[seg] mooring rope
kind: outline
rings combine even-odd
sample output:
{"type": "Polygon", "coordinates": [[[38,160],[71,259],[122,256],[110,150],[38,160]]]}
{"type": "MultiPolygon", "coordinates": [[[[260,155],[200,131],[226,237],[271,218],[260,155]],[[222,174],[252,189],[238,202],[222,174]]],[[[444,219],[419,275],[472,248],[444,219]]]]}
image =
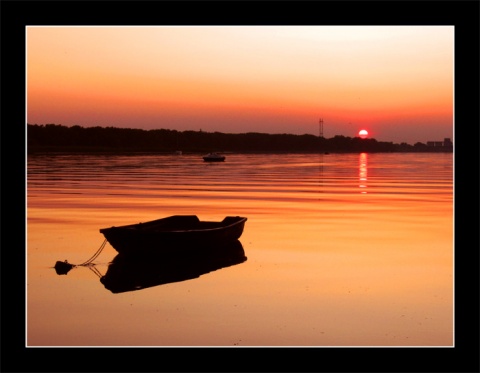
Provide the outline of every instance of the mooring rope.
{"type": "Polygon", "coordinates": [[[107,239],[105,239],[98,250],[97,251],[92,257],[83,263],[81,264],[76,265],[78,266],[84,266],[89,264],[98,257],[104,248],[107,242],[107,239]]]}
{"type": "Polygon", "coordinates": [[[107,242],[106,238],[103,243],[102,243],[100,247],[92,257],[86,261],[80,264],[72,264],[67,262],[69,261],[66,260],[62,262],[61,261],[57,261],[54,267],[58,275],[59,274],[67,274],[73,267],[82,266],[88,266],[88,268],[91,268],[92,263],[100,254],[104,248],[107,242]]]}
{"type": "Polygon", "coordinates": [[[87,268],[91,270],[93,272],[100,278],[104,277],[103,276],[99,270],[95,267],[92,265],[88,265],[87,268]]]}

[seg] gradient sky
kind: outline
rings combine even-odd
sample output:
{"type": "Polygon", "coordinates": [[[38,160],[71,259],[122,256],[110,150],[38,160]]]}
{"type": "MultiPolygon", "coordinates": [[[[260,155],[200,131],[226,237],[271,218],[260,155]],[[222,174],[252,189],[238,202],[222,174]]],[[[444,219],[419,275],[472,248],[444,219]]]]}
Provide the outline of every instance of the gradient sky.
{"type": "Polygon", "coordinates": [[[360,129],[367,129],[372,137],[380,141],[416,143],[453,137],[454,105],[454,26],[448,26],[127,26],[112,27],[42,26],[28,26],[27,31],[27,98],[26,119],[29,124],[54,124],[152,129],[158,128],[231,133],[260,132],[264,133],[319,134],[319,117],[324,119],[324,137],[330,138],[336,135],[355,137],[360,129]]]}

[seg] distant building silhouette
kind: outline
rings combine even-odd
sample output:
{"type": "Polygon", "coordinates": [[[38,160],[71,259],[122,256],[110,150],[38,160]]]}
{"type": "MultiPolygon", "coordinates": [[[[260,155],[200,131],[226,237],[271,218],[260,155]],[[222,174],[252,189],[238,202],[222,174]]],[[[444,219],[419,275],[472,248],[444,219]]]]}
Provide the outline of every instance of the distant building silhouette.
{"type": "Polygon", "coordinates": [[[453,145],[453,144],[450,138],[444,138],[444,141],[427,141],[427,146],[432,147],[452,147],[453,145]]]}

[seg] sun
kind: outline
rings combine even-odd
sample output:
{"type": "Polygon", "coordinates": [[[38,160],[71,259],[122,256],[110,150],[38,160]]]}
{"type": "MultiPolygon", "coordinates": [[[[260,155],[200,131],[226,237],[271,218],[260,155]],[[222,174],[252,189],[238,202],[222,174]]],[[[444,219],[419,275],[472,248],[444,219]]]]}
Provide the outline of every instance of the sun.
{"type": "Polygon", "coordinates": [[[365,139],[368,135],[368,131],[364,129],[360,130],[358,134],[360,138],[365,139]]]}

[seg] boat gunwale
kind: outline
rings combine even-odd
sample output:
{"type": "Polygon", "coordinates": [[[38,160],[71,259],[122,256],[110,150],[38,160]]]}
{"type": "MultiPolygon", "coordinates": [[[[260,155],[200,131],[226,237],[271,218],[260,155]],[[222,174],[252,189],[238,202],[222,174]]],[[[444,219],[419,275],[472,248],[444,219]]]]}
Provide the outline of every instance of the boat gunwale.
{"type": "Polygon", "coordinates": [[[223,230],[246,222],[248,218],[239,216],[226,216],[223,220],[218,222],[212,221],[202,221],[195,215],[175,215],[170,217],[158,219],[150,221],[120,226],[114,226],[100,229],[100,233],[103,233],[116,230],[122,230],[132,232],[138,232],[144,234],[178,233],[197,232],[209,232],[223,230]],[[180,229],[171,230],[167,229],[158,229],[145,227],[142,230],[141,225],[153,225],[157,222],[160,224],[167,219],[176,217],[195,217],[198,224],[207,223],[218,224],[218,226],[208,228],[180,229]],[[237,219],[227,225],[222,225],[228,218],[237,219]]]}

